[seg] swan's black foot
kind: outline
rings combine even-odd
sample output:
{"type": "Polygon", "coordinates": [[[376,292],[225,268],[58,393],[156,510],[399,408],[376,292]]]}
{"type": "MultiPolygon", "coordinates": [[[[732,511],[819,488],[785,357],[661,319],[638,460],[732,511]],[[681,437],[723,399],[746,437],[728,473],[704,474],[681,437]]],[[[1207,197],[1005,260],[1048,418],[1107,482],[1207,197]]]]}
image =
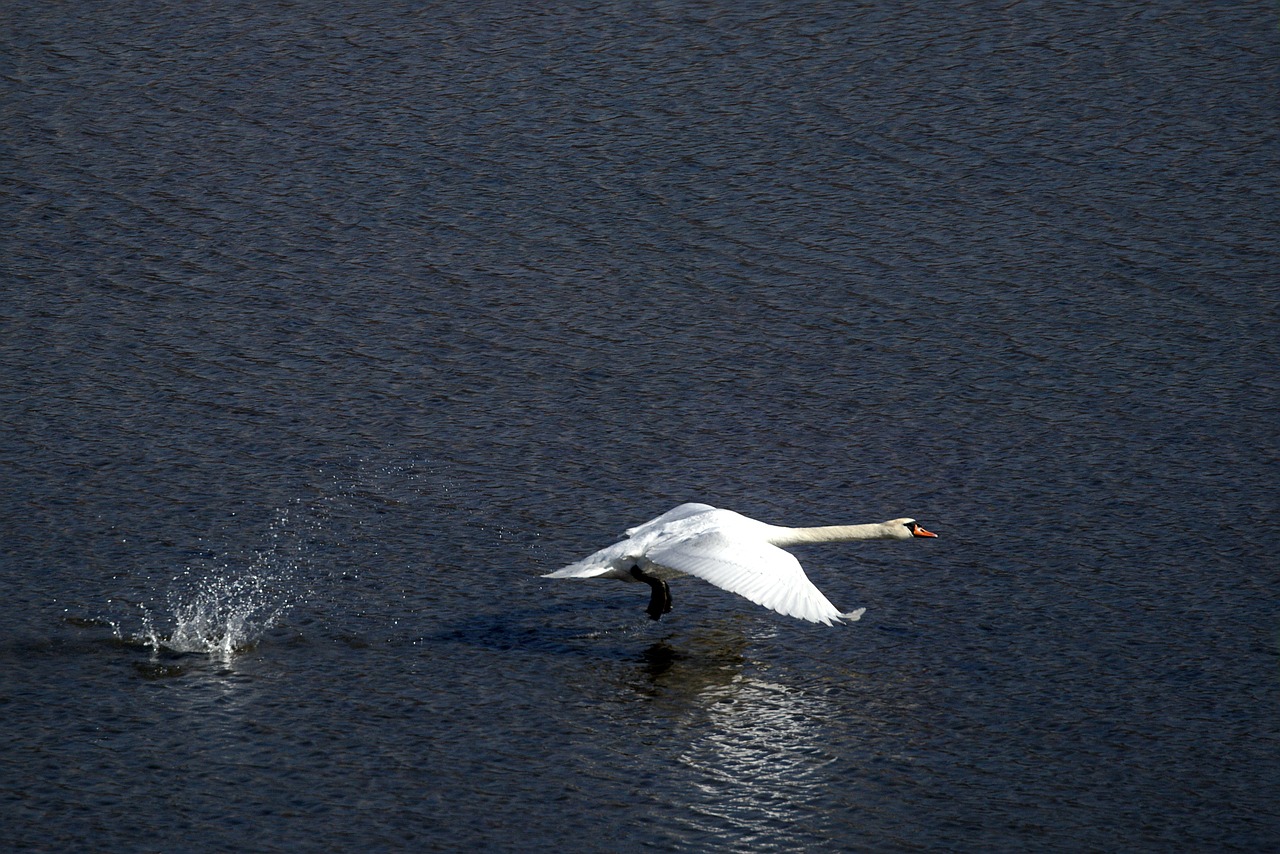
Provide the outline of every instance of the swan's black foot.
{"type": "Polygon", "coordinates": [[[651,619],[659,620],[664,613],[669,613],[672,609],[672,602],[668,582],[646,573],[637,565],[631,568],[630,573],[634,578],[647,584],[651,587],[651,598],[646,610],[651,619]]]}

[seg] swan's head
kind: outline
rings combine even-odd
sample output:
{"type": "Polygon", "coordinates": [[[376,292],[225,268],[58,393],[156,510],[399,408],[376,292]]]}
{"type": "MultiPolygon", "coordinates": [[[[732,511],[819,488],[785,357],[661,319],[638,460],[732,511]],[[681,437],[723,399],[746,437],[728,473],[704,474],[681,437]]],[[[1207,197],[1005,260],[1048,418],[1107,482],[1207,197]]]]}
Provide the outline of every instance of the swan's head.
{"type": "Polygon", "coordinates": [[[937,535],[926,530],[913,519],[909,518],[902,518],[883,523],[893,539],[936,538],[937,535]]]}

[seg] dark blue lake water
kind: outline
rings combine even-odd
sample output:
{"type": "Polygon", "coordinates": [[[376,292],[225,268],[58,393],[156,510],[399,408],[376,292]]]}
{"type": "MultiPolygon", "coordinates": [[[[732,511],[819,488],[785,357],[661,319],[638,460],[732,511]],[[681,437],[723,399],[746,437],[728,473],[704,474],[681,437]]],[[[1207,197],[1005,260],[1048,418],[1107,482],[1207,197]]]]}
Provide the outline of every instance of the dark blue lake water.
{"type": "Polygon", "coordinates": [[[3,163],[0,194],[0,848],[49,851],[660,850],[1264,851],[1280,846],[1280,610],[1277,597],[1277,272],[1280,268],[1280,14],[1273,3],[403,3],[17,3],[0,12],[3,163]],[[675,611],[656,624],[645,617],[646,587],[539,579],[680,502],[701,501],[788,526],[919,518],[938,540],[798,548],[810,578],[842,608],[867,607],[861,623],[827,628],[784,618],[690,578],[674,584],[675,611]]]}

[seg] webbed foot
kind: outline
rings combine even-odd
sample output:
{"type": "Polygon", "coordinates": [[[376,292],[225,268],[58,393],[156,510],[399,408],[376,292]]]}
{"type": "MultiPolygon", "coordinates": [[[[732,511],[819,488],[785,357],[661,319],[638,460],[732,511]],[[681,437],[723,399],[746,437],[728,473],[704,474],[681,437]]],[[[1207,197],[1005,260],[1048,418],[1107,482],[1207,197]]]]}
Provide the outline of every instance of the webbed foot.
{"type": "Polygon", "coordinates": [[[672,601],[668,583],[666,581],[646,573],[637,565],[631,568],[630,573],[633,577],[649,585],[651,589],[651,597],[646,612],[652,620],[659,620],[664,613],[669,613],[672,609],[672,601]]]}

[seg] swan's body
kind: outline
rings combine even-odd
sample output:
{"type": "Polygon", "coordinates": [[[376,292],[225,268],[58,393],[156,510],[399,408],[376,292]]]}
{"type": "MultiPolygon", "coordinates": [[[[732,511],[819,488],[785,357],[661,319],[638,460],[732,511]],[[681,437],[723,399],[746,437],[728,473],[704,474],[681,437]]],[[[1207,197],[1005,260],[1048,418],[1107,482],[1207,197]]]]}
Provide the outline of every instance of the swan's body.
{"type": "Polygon", "coordinates": [[[807,578],[798,560],[783,547],[811,543],[882,539],[906,540],[915,537],[935,537],[908,517],[875,524],[796,528],[769,525],[728,510],[692,503],[683,504],[654,519],[626,531],[627,538],[543,578],[613,578],[629,582],[643,581],[653,589],[648,614],[655,620],[672,608],[667,580],[690,574],[784,615],[822,624],[859,619],[864,609],[846,613],[840,611],[807,578]]]}

